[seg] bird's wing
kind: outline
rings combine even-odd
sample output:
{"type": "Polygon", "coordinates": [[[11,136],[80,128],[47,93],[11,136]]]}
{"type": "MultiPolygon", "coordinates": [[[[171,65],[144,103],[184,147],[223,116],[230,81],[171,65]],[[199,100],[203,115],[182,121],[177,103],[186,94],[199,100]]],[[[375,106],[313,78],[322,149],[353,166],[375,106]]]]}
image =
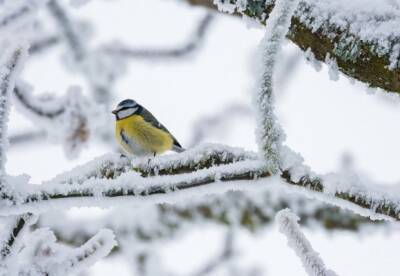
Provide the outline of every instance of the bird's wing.
{"type": "Polygon", "coordinates": [[[172,137],[173,141],[173,145],[179,148],[183,149],[182,147],[175,137],[170,133],[168,129],[159,122],[148,110],[143,107],[140,113],[140,114],[144,119],[145,121],[149,123],[153,126],[160,129],[164,130],[166,132],[172,137]]]}

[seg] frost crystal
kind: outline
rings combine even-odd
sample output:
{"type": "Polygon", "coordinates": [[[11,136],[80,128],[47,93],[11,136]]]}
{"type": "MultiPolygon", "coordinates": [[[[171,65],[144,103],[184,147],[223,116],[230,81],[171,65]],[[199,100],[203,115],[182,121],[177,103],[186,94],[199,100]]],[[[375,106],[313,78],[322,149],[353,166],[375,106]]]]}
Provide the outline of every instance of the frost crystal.
{"type": "Polygon", "coordinates": [[[325,63],[326,63],[328,67],[328,71],[329,77],[331,80],[335,81],[339,80],[339,73],[338,66],[336,60],[337,59],[332,58],[331,59],[329,54],[328,54],[325,59],[325,63]]]}

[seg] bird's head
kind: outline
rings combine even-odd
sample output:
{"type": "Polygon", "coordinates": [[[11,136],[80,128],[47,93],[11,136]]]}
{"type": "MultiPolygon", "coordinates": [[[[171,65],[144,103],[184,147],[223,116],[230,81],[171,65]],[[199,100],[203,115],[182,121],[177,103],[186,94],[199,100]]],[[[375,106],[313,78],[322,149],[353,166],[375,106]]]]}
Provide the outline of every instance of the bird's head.
{"type": "Polygon", "coordinates": [[[140,109],[141,106],[135,101],[130,99],[126,99],[126,100],[121,101],[117,106],[112,112],[114,114],[115,114],[117,120],[123,119],[138,113],[140,109]]]}

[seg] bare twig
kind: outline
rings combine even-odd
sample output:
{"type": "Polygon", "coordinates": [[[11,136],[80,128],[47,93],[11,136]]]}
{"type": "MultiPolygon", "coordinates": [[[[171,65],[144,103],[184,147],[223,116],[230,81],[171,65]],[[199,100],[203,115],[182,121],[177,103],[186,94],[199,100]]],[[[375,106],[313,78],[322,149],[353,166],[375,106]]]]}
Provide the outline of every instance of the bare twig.
{"type": "Polygon", "coordinates": [[[43,131],[27,131],[25,132],[17,133],[9,136],[9,142],[11,146],[18,146],[33,142],[42,141],[46,137],[46,133],[43,131]]]}

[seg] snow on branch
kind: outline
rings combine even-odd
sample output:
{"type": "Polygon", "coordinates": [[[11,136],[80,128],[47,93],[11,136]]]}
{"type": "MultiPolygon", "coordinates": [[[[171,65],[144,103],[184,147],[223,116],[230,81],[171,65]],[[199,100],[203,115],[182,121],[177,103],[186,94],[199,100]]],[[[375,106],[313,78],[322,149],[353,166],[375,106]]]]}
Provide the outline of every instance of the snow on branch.
{"type": "MultiPolygon", "coordinates": [[[[340,207],[374,219],[391,219],[400,220],[400,199],[397,192],[387,189],[375,188],[367,183],[363,183],[363,179],[345,177],[341,179],[340,175],[316,176],[300,165],[289,167],[278,176],[272,176],[266,169],[263,161],[251,159],[239,160],[244,155],[255,155],[237,151],[232,159],[233,163],[224,164],[228,159],[217,160],[219,165],[210,165],[217,164],[215,151],[200,147],[187,150],[182,161],[177,157],[182,154],[155,157],[148,165],[130,165],[126,158],[121,158],[117,155],[108,155],[101,159],[89,162],[87,166],[81,166],[71,171],[41,185],[22,185],[19,190],[19,194],[10,202],[0,202],[0,214],[5,215],[28,213],[41,213],[50,209],[66,209],[79,206],[113,206],[124,202],[175,203],[190,199],[201,197],[206,194],[218,194],[233,190],[256,191],[260,193],[271,186],[280,185],[293,192],[306,193],[306,197],[311,197],[340,207]],[[166,170],[167,175],[156,174],[157,171],[166,170]],[[203,160],[198,165],[195,160],[203,160]]],[[[230,156],[224,154],[220,157],[230,156]]],[[[148,159],[141,162],[147,163],[148,159]]]]}
{"type": "Polygon", "coordinates": [[[25,61],[27,54],[27,50],[25,46],[18,46],[10,46],[6,51],[1,62],[0,75],[0,186],[1,196],[3,199],[12,197],[13,189],[7,182],[5,169],[6,157],[6,149],[8,145],[7,127],[10,105],[10,93],[14,90],[16,78],[20,71],[23,63],[25,61]]]}
{"type": "Polygon", "coordinates": [[[257,140],[260,152],[263,156],[266,162],[267,167],[273,174],[278,173],[280,166],[282,141],[285,139],[284,134],[278,122],[274,113],[273,101],[273,76],[275,65],[275,61],[279,52],[281,45],[290,25],[290,20],[299,1],[297,0],[280,0],[277,1],[268,21],[264,37],[260,46],[260,57],[261,55],[260,66],[261,71],[256,92],[253,100],[256,107],[257,123],[257,128],[256,132],[257,140]]]}
{"type": "Polygon", "coordinates": [[[214,17],[212,13],[207,13],[199,22],[194,32],[193,33],[184,45],[176,47],[169,49],[136,49],[128,46],[115,44],[107,45],[103,47],[103,51],[107,54],[112,56],[116,56],[126,58],[143,59],[150,60],[166,58],[177,58],[185,56],[193,52],[201,46],[209,29],[214,17]]]}
{"type": "Polygon", "coordinates": [[[17,75],[21,69],[22,64],[27,56],[27,49],[23,47],[17,46],[16,48],[8,51],[5,55],[5,61],[1,64],[0,79],[0,169],[2,177],[5,175],[4,168],[6,160],[5,153],[5,149],[8,143],[7,138],[7,126],[9,113],[10,101],[10,95],[14,88],[17,75]]]}
{"type": "Polygon", "coordinates": [[[53,275],[67,275],[64,273],[76,273],[92,265],[98,261],[98,260],[107,256],[115,246],[117,246],[116,238],[112,231],[107,229],[101,230],[94,236],[84,244],[80,247],[72,250],[67,254],[61,258],[61,262],[56,262],[51,270],[58,272],[53,275]]]}
{"type": "Polygon", "coordinates": [[[24,231],[26,231],[27,227],[32,225],[35,221],[35,217],[30,214],[24,214],[25,215],[7,217],[6,226],[2,230],[2,235],[0,243],[0,259],[3,261],[11,255],[15,255],[21,247],[17,245],[19,239],[23,234],[24,231]]]}
{"type": "MultiPolygon", "coordinates": [[[[372,87],[377,87],[389,92],[395,92],[400,93],[400,82],[398,81],[400,72],[400,49],[399,44],[400,34],[399,29],[394,27],[400,25],[400,18],[397,6],[390,1],[370,1],[367,6],[361,1],[349,4],[344,0],[333,1],[319,0],[302,0],[292,20],[287,37],[303,51],[311,51],[318,61],[325,62],[327,54],[336,60],[338,68],[341,72],[372,87]]],[[[239,14],[248,19],[264,24],[273,9],[276,0],[249,0],[245,1],[239,0],[185,0],[191,4],[203,6],[232,14],[239,14]]]]}
{"type": "Polygon", "coordinates": [[[333,276],[338,275],[334,272],[326,268],[325,265],[317,252],[314,251],[310,243],[305,236],[301,231],[298,223],[299,219],[297,216],[288,209],[284,209],[277,213],[276,218],[277,223],[278,221],[280,232],[286,236],[288,240],[288,245],[295,251],[297,255],[301,260],[304,267],[306,271],[309,276],[333,276]]]}
{"type": "Polygon", "coordinates": [[[12,260],[5,260],[0,264],[0,275],[39,275],[43,276],[52,275],[69,275],[69,273],[78,273],[92,265],[100,259],[108,255],[117,244],[113,232],[106,229],[100,230],[99,232],[78,248],[71,248],[58,243],[54,233],[45,228],[41,228],[28,233],[25,233],[18,251],[12,256],[12,260]]]}

